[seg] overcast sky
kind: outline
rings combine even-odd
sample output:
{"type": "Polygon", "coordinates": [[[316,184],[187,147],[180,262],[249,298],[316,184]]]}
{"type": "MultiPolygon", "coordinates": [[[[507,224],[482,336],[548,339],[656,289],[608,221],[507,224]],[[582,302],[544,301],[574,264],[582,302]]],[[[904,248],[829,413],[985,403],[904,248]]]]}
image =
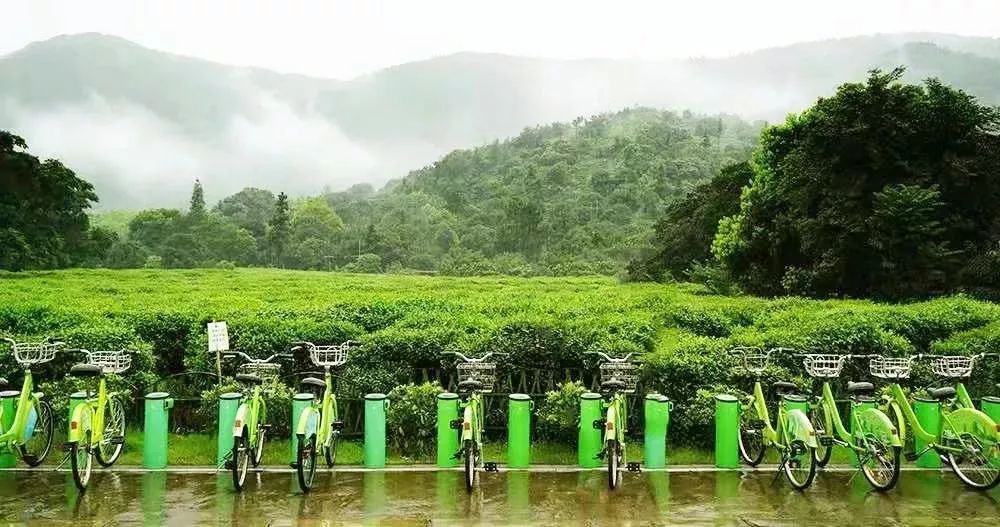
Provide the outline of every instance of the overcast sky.
{"type": "Polygon", "coordinates": [[[282,71],[346,79],[387,66],[460,51],[475,51],[562,58],[604,57],[653,59],[698,56],[720,56],[802,41],[882,32],[925,31],[1000,37],[1000,0],[646,0],[501,0],[489,1],[467,0],[160,0],[0,0],[0,54],[11,52],[29,43],[65,33],[98,32],[118,35],[152,48],[238,65],[252,65],[282,71]]]}

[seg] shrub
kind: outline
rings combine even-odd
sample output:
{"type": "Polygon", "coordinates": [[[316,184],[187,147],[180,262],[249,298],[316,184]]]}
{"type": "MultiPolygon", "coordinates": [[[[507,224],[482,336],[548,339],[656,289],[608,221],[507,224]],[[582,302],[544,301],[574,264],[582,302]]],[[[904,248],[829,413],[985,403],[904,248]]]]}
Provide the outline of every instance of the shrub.
{"type": "Polygon", "coordinates": [[[580,396],[587,391],[582,382],[568,382],[560,385],[558,389],[546,393],[544,402],[537,411],[536,424],[536,433],[539,438],[566,442],[570,443],[576,441],[579,418],[580,396]]]}
{"type": "Polygon", "coordinates": [[[387,411],[387,426],[390,445],[403,456],[416,457],[433,452],[436,436],[436,396],[444,391],[437,382],[417,385],[411,383],[395,387],[388,393],[389,403],[387,411]]]}

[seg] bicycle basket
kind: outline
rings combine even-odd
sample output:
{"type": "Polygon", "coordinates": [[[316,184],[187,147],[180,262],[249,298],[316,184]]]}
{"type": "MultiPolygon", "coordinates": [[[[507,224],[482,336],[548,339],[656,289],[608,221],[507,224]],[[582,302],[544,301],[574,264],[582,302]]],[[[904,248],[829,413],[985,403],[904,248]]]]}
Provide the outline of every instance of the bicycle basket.
{"type": "Polygon", "coordinates": [[[636,389],[638,378],[636,364],[631,362],[617,361],[613,362],[605,362],[600,365],[601,382],[604,383],[613,380],[617,380],[625,383],[625,387],[624,391],[627,393],[634,393],[636,389]]]}
{"type": "Polygon", "coordinates": [[[496,373],[496,364],[489,362],[460,362],[456,365],[458,377],[458,382],[473,381],[479,382],[483,387],[477,390],[483,392],[491,392],[494,388],[496,373]]]}
{"type": "Polygon", "coordinates": [[[974,358],[966,356],[946,356],[934,358],[931,363],[932,370],[937,375],[944,377],[948,377],[957,378],[970,376],[973,368],[974,358]]]}
{"type": "Polygon", "coordinates": [[[345,343],[346,344],[328,345],[318,346],[314,345],[309,348],[310,357],[313,363],[318,366],[323,367],[340,366],[346,362],[348,353],[349,345],[345,343]]]}
{"type": "Polygon", "coordinates": [[[59,348],[55,344],[48,342],[38,342],[34,343],[11,343],[16,361],[23,366],[48,362],[54,359],[55,355],[59,348]]]}
{"type": "Polygon", "coordinates": [[[839,376],[846,361],[846,357],[841,355],[823,354],[806,354],[803,359],[804,366],[808,374],[813,377],[820,378],[834,378],[839,376]]]}
{"type": "Polygon", "coordinates": [[[747,350],[743,352],[743,363],[746,370],[754,374],[760,374],[765,370],[769,362],[769,353],[756,349],[752,350],[747,350]]]}
{"type": "Polygon", "coordinates": [[[906,358],[899,358],[891,357],[877,356],[871,358],[869,364],[870,372],[873,376],[885,379],[901,379],[909,377],[912,363],[912,357],[906,358]]]}
{"type": "Polygon", "coordinates": [[[265,381],[271,381],[277,379],[280,369],[280,365],[273,363],[244,363],[239,366],[238,373],[243,374],[256,376],[265,381]]]}
{"type": "Polygon", "coordinates": [[[127,351],[122,350],[118,351],[98,351],[88,352],[88,363],[93,365],[100,366],[105,373],[121,373],[127,370],[131,365],[131,354],[127,351]]]}

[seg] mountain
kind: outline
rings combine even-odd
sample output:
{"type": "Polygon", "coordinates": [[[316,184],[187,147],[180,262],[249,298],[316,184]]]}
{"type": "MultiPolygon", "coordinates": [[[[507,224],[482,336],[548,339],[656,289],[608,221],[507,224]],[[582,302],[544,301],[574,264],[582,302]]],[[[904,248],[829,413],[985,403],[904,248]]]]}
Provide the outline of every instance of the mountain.
{"type": "Polygon", "coordinates": [[[806,106],[844,81],[862,79],[869,68],[907,66],[909,79],[937,76],[993,104],[1000,103],[1000,46],[998,39],[917,33],[867,36],[798,44],[725,58],[658,61],[540,59],[489,54],[461,53],[392,67],[347,81],[281,74],[255,68],[235,67],[148,49],[117,37],[97,34],[67,35],[32,44],[0,59],[0,126],[25,137],[35,152],[59,157],[96,185],[105,209],[182,204],[194,179],[200,177],[212,199],[251,185],[301,194],[343,189],[362,181],[380,185],[430,163],[450,151],[513,136],[526,127],[640,105],[712,113],[736,113],[748,119],[779,119],[806,106]]]}

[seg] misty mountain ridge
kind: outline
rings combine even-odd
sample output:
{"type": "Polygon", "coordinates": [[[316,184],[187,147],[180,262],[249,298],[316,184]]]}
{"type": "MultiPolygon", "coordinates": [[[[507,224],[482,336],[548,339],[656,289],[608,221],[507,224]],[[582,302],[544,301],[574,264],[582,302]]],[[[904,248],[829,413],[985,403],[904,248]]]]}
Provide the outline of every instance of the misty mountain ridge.
{"type": "Polygon", "coordinates": [[[1000,39],[917,33],[867,36],[789,45],[726,58],[652,61],[598,59],[562,60],[475,53],[461,53],[395,66],[345,81],[277,73],[259,68],[230,66],[145,48],[122,38],[97,34],[66,35],[33,44],[0,58],[0,126],[26,138],[35,154],[60,158],[97,186],[102,209],[181,205],[195,177],[204,181],[211,200],[252,185],[301,195],[343,189],[364,181],[377,186],[429,164],[454,149],[474,146],[515,135],[526,127],[636,106],[737,114],[749,119],[778,120],[805,107],[843,82],[863,79],[868,69],[907,66],[910,81],[935,76],[995,105],[1000,101],[1000,39]]]}

